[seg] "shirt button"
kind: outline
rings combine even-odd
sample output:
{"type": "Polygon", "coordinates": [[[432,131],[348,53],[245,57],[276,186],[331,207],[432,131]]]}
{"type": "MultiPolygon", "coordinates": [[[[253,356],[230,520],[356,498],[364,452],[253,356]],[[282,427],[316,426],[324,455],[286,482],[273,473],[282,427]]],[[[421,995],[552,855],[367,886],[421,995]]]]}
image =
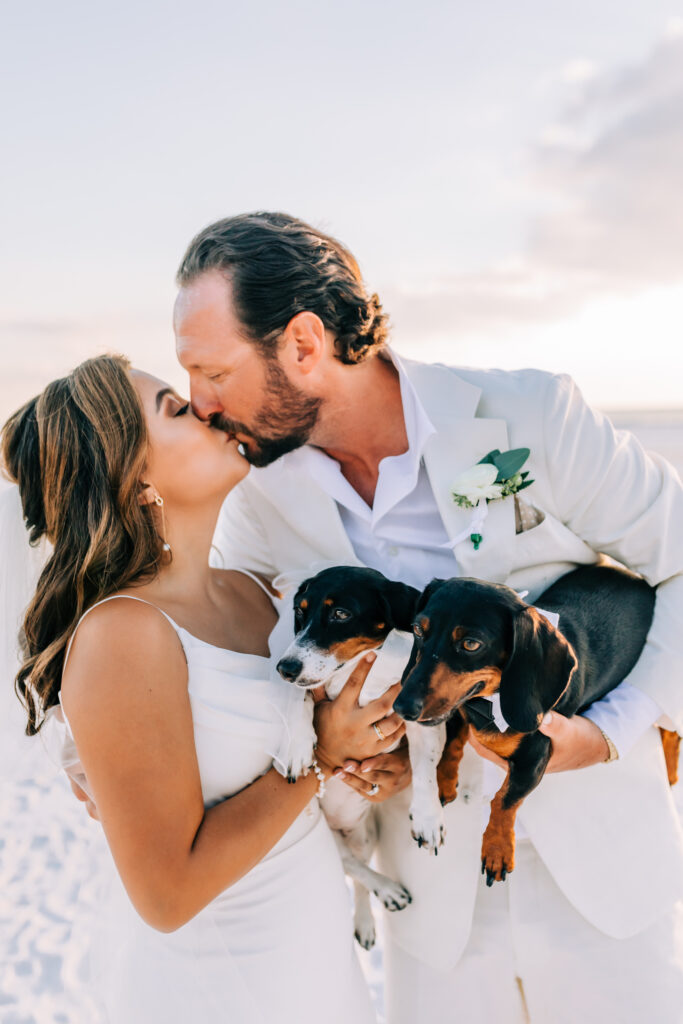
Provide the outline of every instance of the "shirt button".
{"type": "Polygon", "coordinates": [[[468,790],[464,790],[462,794],[462,798],[464,802],[465,803],[469,803],[470,799],[470,791],[468,790]]]}
{"type": "Polygon", "coordinates": [[[399,551],[398,547],[392,545],[388,547],[387,552],[391,557],[395,557],[399,555],[399,551]]]}

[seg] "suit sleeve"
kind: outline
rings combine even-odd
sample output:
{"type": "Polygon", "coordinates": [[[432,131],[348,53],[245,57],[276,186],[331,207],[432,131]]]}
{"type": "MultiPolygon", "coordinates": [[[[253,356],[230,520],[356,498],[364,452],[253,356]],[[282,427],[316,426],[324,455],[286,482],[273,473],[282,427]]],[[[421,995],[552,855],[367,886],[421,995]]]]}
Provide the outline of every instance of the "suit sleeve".
{"type": "Polygon", "coordinates": [[[245,569],[272,579],[278,571],[276,567],[266,533],[249,496],[248,489],[241,483],[229,493],[221,509],[213,539],[211,564],[221,568],[245,569]]]}
{"type": "Polygon", "coordinates": [[[683,733],[683,486],[674,468],[662,457],[645,451],[633,434],[616,430],[607,418],[589,407],[571,377],[550,377],[545,406],[544,429],[547,469],[559,518],[591,547],[612,557],[643,576],[657,591],[654,619],[641,657],[625,681],[653,698],[679,733],[683,733]]]}

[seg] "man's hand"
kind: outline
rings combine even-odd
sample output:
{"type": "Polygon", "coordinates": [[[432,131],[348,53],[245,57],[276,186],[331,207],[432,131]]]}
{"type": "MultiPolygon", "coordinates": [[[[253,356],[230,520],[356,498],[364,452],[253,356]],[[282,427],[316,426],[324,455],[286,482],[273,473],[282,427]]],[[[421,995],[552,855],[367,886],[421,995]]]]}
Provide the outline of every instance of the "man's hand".
{"type": "Polygon", "coordinates": [[[335,773],[335,777],[342,779],[345,783],[374,803],[379,803],[401,791],[410,784],[412,777],[407,744],[405,739],[395,751],[383,753],[367,759],[360,763],[352,761],[346,762],[343,769],[335,773]],[[372,792],[374,786],[378,786],[378,792],[372,792]]]}
{"type": "Polygon", "coordinates": [[[86,810],[89,816],[94,820],[100,821],[96,805],[85,791],[70,777],[69,778],[70,786],[77,799],[85,804],[86,810]]]}
{"type": "MultiPolygon", "coordinates": [[[[592,721],[579,715],[567,718],[556,712],[550,711],[545,717],[538,730],[550,738],[552,754],[545,772],[556,772],[583,768],[605,761],[609,755],[608,746],[600,730],[592,721]]],[[[507,762],[479,743],[470,728],[469,742],[480,755],[507,770],[507,762]]]]}

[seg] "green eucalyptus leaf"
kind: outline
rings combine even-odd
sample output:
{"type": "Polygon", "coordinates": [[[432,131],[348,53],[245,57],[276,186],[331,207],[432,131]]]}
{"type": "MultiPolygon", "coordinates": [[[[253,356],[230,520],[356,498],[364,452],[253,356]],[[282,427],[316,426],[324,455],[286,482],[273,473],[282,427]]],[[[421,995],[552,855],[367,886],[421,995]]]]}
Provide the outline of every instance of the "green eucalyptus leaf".
{"type": "Polygon", "coordinates": [[[487,464],[496,465],[495,458],[500,455],[500,450],[495,449],[485,455],[481,460],[480,459],[478,464],[487,464]]]}
{"type": "Polygon", "coordinates": [[[518,491],[520,491],[525,488],[531,486],[534,482],[534,480],[526,480],[519,486],[518,491]]]}
{"type": "Polygon", "coordinates": [[[498,470],[497,483],[505,480],[515,475],[526,461],[530,453],[530,449],[526,448],[518,448],[503,453],[499,453],[494,457],[493,461],[498,470]]]}

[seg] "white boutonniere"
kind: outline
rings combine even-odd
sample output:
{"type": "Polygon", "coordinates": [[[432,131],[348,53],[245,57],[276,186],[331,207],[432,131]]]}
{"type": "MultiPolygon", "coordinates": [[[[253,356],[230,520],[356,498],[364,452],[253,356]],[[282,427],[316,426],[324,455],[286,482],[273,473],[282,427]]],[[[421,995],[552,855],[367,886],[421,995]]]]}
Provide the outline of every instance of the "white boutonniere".
{"type": "Polygon", "coordinates": [[[529,477],[528,471],[520,472],[530,453],[529,448],[519,448],[504,452],[496,449],[488,453],[476,464],[459,475],[452,485],[451,492],[454,501],[459,507],[474,510],[470,524],[455,540],[449,541],[448,546],[453,547],[468,535],[477,551],[483,539],[481,531],[482,525],[488,511],[488,503],[517,493],[534,482],[529,477]]]}

